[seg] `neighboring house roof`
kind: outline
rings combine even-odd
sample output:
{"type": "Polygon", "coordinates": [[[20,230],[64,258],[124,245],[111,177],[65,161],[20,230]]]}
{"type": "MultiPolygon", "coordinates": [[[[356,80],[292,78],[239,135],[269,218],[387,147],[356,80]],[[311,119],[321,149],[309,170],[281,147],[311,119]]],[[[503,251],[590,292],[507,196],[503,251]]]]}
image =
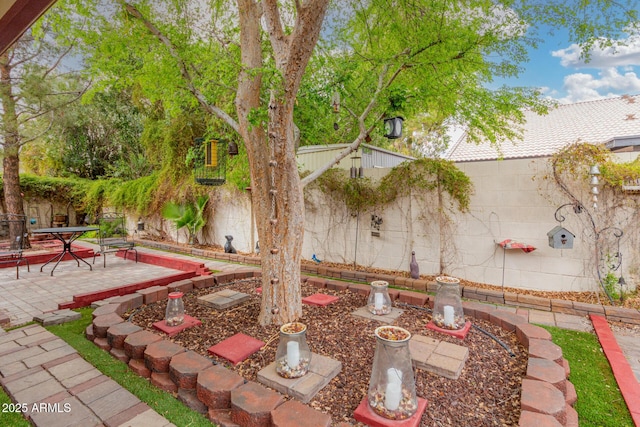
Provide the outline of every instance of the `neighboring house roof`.
{"type": "Polygon", "coordinates": [[[539,115],[531,111],[526,111],[522,140],[501,142],[499,147],[493,147],[488,143],[475,144],[468,142],[465,134],[454,144],[445,157],[455,162],[534,157],[545,157],[553,154],[563,147],[576,142],[605,143],[611,148],[618,148],[622,146],[637,145],[640,140],[640,95],[624,96],[580,103],[559,105],[549,110],[547,115],[539,115]]]}
{"type": "MultiPolygon", "coordinates": [[[[415,158],[367,144],[362,144],[357,152],[350,155],[343,159],[337,166],[341,168],[348,169],[352,166],[352,157],[358,158],[356,166],[361,166],[366,169],[371,168],[389,168],[394,167],[405,161],[413,161],[415,158]]],[[[349,144],[332,144],[330,145],[313,145],[300,147],[297,152],[297,157],[298,163],[303,169],[310,170],[315,170],[336,156],[340,152],[349,146],[349,144]]]]}

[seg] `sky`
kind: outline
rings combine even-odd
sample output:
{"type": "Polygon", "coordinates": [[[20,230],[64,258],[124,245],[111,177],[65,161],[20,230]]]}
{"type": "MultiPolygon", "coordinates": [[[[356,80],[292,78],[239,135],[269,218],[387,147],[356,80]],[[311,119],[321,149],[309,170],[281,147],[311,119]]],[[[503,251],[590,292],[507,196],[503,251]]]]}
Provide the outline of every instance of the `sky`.
{"type": "Polygon", "coordinates": [[[611,49],[593,51],[589,63],[580,58],[581,51],[578,46],[569,44],[561,33],[553,37],[548,36],[536,51],[530,51],[530,61],[524,65],[525,70],[518,78],[505,81],[510,85],[527,86],[540,88],[545,96],[561,103],[572,103],[594,100],[627,94],[640,94],[640,33],[620,39],[625,42],[626,46],[619,47],[616,53],[611,49]]]}

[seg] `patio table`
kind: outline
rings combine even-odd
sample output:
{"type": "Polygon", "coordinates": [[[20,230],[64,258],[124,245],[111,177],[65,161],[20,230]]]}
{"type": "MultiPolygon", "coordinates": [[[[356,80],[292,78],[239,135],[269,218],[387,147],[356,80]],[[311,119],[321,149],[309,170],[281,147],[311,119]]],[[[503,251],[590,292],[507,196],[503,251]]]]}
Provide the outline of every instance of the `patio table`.
{"type": "Polygon", "coordinates": [[[71,226],[69,227],[61,227],[45,228],[32,230],[32,233],[37,234],[50,234],[63,243],[63,250],[61,253],[57,254],[41,266],[40,270],[42,273],[44,267],[53,261],[57,260],[51,271],[51,276],[58,265],[67,253],[73,257],[76,261],[79,268],[81,260],[83,262],[92,270],[92,266],[83,259],[74,254],[72,247],[72,243],[81,235],[86,232],[99,230],[99,228],[94,226],[71,226]],[[71,235],[66,239],[65,235],[71,235]]]}

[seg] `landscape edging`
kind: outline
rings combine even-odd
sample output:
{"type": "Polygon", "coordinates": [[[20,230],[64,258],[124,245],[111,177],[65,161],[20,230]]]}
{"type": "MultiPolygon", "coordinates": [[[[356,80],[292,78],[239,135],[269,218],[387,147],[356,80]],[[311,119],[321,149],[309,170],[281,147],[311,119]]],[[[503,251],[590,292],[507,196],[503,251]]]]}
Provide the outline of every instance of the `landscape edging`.
{"type": "MultiPolygon", "coordinates": [[[[554,351],[540,351],[534,357],[551,360],[565,369],[565,381],[561,390],[555,385],[541,379],[533,379],[528,376],[524,378],[521,400],[521,414],[519,427],[538,427],[544,422],[550,423],[542,425],[553,425],[553,423],[567,427],[578,427],[578,418],[573,406],[576,400],[575,389],[568,380],[569,370],[568,362],[562,357],[562,350],[551,342],[551,337],[545,329],[528,323],[525,319],[508,311],[498,309],[494,306],[475,302],[464,302],[465,314],[475,318],[486,320],[504,329],[515,332],[521,344],[529,350],[532,343],[542,347],[546,350],[550,347],[554,351]],[[549,390],[558,390],[562,392],[565,402],[564,409],[551,414],[539,396],[549,394],[549,390]],[[529,406],[530,401],[535,403],[529,406]]],[[[109,327],[105,328],[105,324],[112,326],[126,322],[118,313],[135,308],[132,303],[141,305],[145,303],[146,298],[153,299],[153,295],[146,293],[140,298],[130,298],[125,301],[109,302],[108,305],[117,304],[117,307],[107,307],[102,311],[111,313],[94,317],[92,324],[86,330],[87,338],[106,351],[123,361],[127,356],[124,351],[115,351],[121,349],[112,349],[108,339],[109,327]],[[118,316],[122,322],[116,321],[118,316]]],[[[184,403],[196,410],[202,411],[204,404],[196,395],[184,392],[191,398],[180,398],[184,403]]],[[[236,280],[235,274],[231,273],[212,274],[216,284],[222,284],[224,280],[236,280]]],[[[220,416],[220,408],[208,408],[209,418],[215,422],[212,417],[220,416]]],[[[246,277],[251,273],[255,277],[262,275],[259,271],[245,271],[241,274],[246,277]]],[[[158,293],[171,291],[171,283],[163,290],[159,289],[158,293]]],[[[350,290],[358,292],[358,287],[350,290]]],[[[314,286],[321,287],[318,282],[314,286]]],[[[309,280],[307,276],[302,280],[309,280]]]]}
{"type": "MultiPolygon", "coordinates": [[[[605,316],[608,320],[640,325],[640,310],[618,307],[546,298],[523,294],[512,293],[460,285],[462,297],[469,300],[506,305],[587,317],[593,314],[605,316]]],[[[385,280],[392,286],[408,288],[421,292],[437,292],[437,282],[420,279],[412,279],[407,277],[339,269],[321,265],[302,264],[301,269],[302,274],[307,273],[340,280],[368,283],[375,280],[385,280]]],[[[161,242],[149,241],[140,241],[142,245],[164,250],[183,253],[225,261],[261,266],[260,256],[224,253],[194,248],[187,248],[180,246],[161,242]]]]}

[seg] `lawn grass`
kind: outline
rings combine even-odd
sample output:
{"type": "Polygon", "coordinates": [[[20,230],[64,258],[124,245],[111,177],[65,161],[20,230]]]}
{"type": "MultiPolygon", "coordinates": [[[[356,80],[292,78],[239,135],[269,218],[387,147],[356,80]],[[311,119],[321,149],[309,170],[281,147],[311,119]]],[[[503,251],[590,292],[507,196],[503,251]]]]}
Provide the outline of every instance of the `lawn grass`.
{"type": "Polygon", "coordinates": [[[23,427],[30,427],[31,423],[24,417],[20,411],[14,410],[14,407],[10,406],[12,402],[9,396],[7,395],[2,387],[0,387],[0,406],[1,410],[0,415],[0,426],[23,427]]]}
{"type": "Polygon", "coordinates": [[[85,308],[78,310],[83,316],[80,320],[47,327],[48,330],[62,339],[75,348],[81,356],[104,374],[118,383],[178,427],[185,426],[193,427],[202,426],[212,427],[212,423],[203,415],[189,408],[170,394],[163,391],[151,384],[149,380],[139,376],[129,369],[126,364],[118,360],[86,339],[84,332],[87,327],[92,321],[92,309],[85,308]]]}
{"type": "Polygon", "coordinates": [[[605,356],[596,335],[591,333],[566,330],[561,328],[539,325],[550,331],[554,343],[562,348],[564,358],[569,362],[570,370],[570,375],[569,379],[575,386],[578,398],[574,407],[578,413],[580,427],[633,427],[634,423],[615,380],[608,361],[605,356]]]}

